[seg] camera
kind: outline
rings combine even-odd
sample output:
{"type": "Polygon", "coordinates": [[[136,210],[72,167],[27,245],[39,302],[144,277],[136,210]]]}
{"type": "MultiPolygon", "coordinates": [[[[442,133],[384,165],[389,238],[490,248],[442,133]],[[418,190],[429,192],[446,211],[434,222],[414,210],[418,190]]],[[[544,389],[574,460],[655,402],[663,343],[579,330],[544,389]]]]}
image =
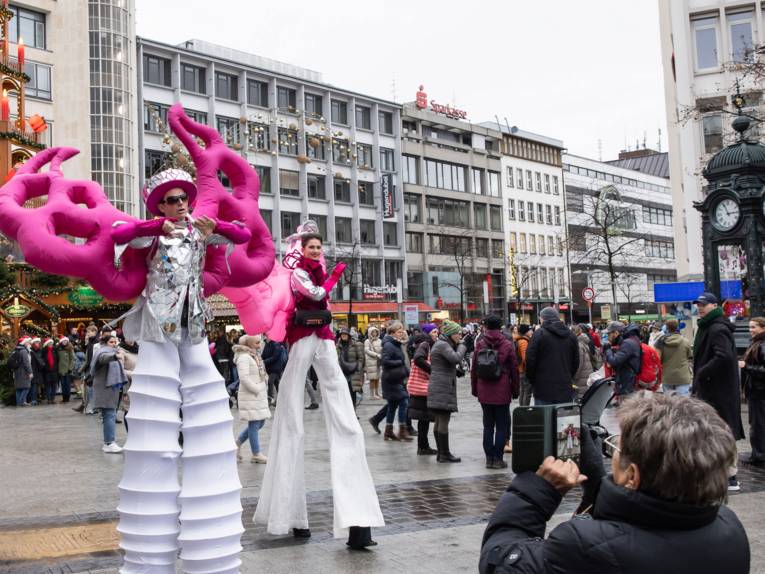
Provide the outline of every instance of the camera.
{"type": "Polygon", "coordinates": [[[546,457],[551,456],[564,460],[570,459],[578,463],[581,450],[581,433],[582,427],[580,406],[576,404],[558,404],[556,405],[542,405],[516,408],[513,412],[512,429],[512,471],[517,474],[526,470],[536,471],[546,457]]]}

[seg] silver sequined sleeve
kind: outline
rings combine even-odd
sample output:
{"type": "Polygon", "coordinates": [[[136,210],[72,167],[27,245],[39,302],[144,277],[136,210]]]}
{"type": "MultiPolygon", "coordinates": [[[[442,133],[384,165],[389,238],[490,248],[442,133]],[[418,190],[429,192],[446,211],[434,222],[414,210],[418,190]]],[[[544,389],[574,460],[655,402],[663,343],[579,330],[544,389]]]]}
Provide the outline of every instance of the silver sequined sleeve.
{"type": "Polygon", "coordinates": [[[324,287],[315,285],[311,279],[307,271],[303,269],[298,268],[293,271],[291,278],[291,286],[294,291],[315,301],[321,301],[327,297],[327,293],[324,287]]]}

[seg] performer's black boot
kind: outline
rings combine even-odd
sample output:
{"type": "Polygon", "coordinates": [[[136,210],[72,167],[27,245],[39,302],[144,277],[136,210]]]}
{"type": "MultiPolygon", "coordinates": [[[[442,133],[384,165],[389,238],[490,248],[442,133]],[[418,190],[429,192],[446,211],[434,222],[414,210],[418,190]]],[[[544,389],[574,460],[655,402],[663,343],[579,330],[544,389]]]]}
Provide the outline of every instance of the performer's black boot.
{"type": "Polygon", "coordinates": [[[366,527],[352,526],[349,530],[349,536],[346,544],[350,549],[359,550],[379,544],[371,538],[371,527],[366,527]]]}
{"type": "Polygon", "coordinates": [[[293,536],[296,538],[303,539],[307,539],[311,537],[311,534],[310,529],[293,528],[293,536]]]}

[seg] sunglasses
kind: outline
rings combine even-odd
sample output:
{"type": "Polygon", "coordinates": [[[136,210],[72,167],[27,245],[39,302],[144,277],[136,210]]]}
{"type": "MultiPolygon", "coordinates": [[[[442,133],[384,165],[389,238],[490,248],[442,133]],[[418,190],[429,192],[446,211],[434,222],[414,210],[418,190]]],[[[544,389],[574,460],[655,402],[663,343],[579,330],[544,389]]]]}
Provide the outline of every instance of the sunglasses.
{"type": "Polygon", "coordinates": [[[608,436],[603,442],[603,449],[604,453],[607,457],[612,458],[614,454],[621,451],[619,447],[620,434],[608,436]]]}
{"type": "Polygon", "coordinates": [[[188,202],[188,194],[182,194],[180,195],[170,196],[163,199],[160,203],[164,204],[173,205],[177,204],[181,202],[188,202]]]}

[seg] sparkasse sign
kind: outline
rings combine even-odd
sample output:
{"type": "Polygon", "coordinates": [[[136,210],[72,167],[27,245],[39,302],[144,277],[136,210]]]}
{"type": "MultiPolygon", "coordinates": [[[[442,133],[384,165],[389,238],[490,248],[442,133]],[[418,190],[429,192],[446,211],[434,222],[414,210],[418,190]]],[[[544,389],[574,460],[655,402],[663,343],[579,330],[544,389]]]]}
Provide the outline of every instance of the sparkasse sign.
{"type": "MultiPolygon", "coordinates": [[[[435,100],[430,100],[430,109],[435,113],[442,114],[453,119],[466,119],[467,115],[466,111],[452,107],[449,105],[438,104],[435,100]]],[[[419,90],[416,95],[416,106],[420,109],[426,109],[428,106],[427,95],[424,91],[424,86],[420,85],[419,90]]]]}

